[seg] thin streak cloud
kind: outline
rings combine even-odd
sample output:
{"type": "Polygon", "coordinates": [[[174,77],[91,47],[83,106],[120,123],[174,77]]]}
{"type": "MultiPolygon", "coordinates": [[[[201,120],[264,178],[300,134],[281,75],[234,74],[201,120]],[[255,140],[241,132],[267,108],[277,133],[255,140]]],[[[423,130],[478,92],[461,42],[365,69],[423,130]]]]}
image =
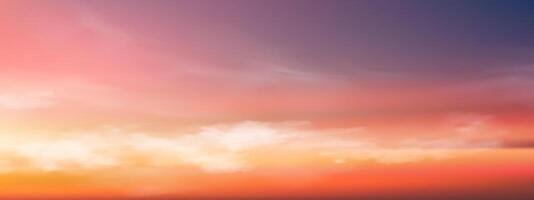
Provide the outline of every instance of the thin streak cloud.
{"type": "Polygon", "coordinates": [[[55,98],[54,92],[50,91],[31,91],[27,92],[18,92],[6,93],[0,94],[0,108],[12,110],[23,110],[28,109],[43,108],[53,106],[57,102],[55,98]]]}

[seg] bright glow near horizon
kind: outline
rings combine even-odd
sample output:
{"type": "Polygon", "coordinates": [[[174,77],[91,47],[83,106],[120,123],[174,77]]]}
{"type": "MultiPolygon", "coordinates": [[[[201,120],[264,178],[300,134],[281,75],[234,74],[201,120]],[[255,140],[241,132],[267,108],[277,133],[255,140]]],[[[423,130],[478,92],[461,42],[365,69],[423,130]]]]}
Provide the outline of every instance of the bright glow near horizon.
{"type": "Polygon", "coordinates": [[[534,73],[531,1],[464,2],[411,1],[395,2],[371,1],[188,1],[92,0],[22,1],[0,0],[0,199],[37,198],[150,198],[213,197],[276,198],[285,199],[314,197],[318,198],[455,199],[527,199],[534,195],[530,189],[534,178],[534,125],[534,73]]]}

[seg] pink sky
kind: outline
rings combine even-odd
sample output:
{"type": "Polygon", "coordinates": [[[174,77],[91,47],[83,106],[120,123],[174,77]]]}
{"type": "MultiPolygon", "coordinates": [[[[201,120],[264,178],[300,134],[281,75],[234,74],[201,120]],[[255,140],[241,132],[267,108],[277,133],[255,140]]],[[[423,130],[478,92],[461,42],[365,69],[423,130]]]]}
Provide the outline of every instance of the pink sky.
{"type": "Polygon", "coordinates": [[[28,191],[56,197],[66,190],[66,196],[81,197],[91,196],[92,191],[99,196],[223,196],[265,197],[375,195],[382,191],[422,195],[452,187],[452,195],[497,189],[495,194],[524,189],[533,177],[532,160],[534,105],[531,46],[510,42],[511,37],[531,41],[526,30],[504,11],[495,14],[495,24],[484,24],[485,20],[469,13],[477,13],[482,17],[493,11],[477,5],[468,5],[453,15],[450,7],[438,8],[438,2],[387,5],[377,2],[292,2],[86,1],[0,1],[0,189],[0,196],[25,197],[28,191]],[[491,28],[500,37],[496,39],[485,31],[491,28]],[[464,21],[466,25],[450,22],[446,19],[464,21]],[[464,175],[477,180],[464,182],[464,175]],[[507,20],[507,32],[500,32],[507,20]],[[258,188],[271,188],[270,193],[258,188]]]}

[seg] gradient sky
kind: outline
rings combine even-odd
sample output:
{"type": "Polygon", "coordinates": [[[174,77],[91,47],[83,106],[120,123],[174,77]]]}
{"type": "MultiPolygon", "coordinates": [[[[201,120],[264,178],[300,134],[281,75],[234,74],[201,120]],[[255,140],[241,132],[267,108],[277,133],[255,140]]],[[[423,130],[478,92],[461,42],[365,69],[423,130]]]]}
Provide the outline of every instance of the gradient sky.
{"type": "Polygon", "coordinates": [[[305,197],[374,198],[437,198],[434,193],[444,194],[440,198],[472,199],[477,198],[528,199],[534,195],[530,188],[534,185],[534,14],[534,1],[311,1],[234,1],[174,1],[100,0],[86,1],[0,0],[0,197],[13,198],[37,197],[48,198],[242,197],[249,198],[265,197],[288,198],[305,197]]]}

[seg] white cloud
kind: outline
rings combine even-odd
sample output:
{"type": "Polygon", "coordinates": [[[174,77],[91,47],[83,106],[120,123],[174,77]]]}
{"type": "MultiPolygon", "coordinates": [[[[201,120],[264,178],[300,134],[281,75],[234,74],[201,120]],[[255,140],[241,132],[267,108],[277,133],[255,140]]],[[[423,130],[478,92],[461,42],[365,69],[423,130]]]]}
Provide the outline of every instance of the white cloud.
{"type": "Polygon", "coordinates": [[[441,159],[453,155],[458,148],[479,148],[496,147],[476,140],[476,131],[482,130],[489,131],[483,123],[476,124],[476,128],[470,128],[468,137],[464,136],[465,131],[455,132],[455,127],[451,127],[451,133],[447,137],[430,139],[407,139],[400,141],[393,147],[387,147],[371,137],[373,134],[362,128],[322,130],[314,130],[307,128],[305,123],[269,123],[246,121],[240,123],[215,125],[202,128],[197,132],[188,134],[161,135],[144,133],[129,133],[125,131],[110,131],[106,133],[83,132],[66,134],[61,136],[22,134],[0,134],[0,172],[7,172],[15,170],[36,170],[47,171],[70,170],[89,170],[141,165],[145,167],[178,167],[193,166],[210,173],[243,171],[254,168],[254,162],[250,160],[250,156],[272,156],[276,154],[254,154],[256,149],[262,149],[274,152],[313,156],[318,159],[326,157],[332,159],[332,164],[342,164],[357,160],[369,160],[382,163],[398,163],[415,162],[425,159],[441,159]]]}

